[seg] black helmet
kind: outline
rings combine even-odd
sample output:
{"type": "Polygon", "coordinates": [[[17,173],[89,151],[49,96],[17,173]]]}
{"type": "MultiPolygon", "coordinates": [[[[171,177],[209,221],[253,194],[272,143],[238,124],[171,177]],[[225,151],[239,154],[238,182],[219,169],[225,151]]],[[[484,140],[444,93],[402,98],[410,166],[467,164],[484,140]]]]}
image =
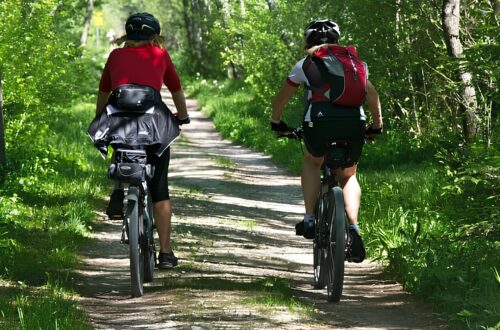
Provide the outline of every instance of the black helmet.
{"type": "Polygon", "coordinates": [[[130,16],[127,20],[125,26],[126,33],[128,39],[135,40],[149,40],[153,34],[160,34],[160,25],[158,20],[152,15],[148,13],[137,13],[130,16]]]}
{"type": "Polygon", "coordinates": [[[319,20],[314,20],[307,25],[304,31],[304,35],[306,43],[307,48],[325,43],[336,43],[340,36],[340,30],[338,25],[334,22],[327,19],[317,19],[319,20]]]}

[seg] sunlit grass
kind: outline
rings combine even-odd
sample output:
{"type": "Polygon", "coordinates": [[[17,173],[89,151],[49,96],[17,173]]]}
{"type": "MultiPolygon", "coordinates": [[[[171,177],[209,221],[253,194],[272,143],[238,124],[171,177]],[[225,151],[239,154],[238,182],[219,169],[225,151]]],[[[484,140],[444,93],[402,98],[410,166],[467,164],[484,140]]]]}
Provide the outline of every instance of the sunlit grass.
{"type": "Polygon", "coordinates": [[[232,171],[235,170],[236,165],[234,161],[232,161],[229,157],[221,156],[214,156],[210,158],[218,165],[224,168],[224,169],[232,171]]]}

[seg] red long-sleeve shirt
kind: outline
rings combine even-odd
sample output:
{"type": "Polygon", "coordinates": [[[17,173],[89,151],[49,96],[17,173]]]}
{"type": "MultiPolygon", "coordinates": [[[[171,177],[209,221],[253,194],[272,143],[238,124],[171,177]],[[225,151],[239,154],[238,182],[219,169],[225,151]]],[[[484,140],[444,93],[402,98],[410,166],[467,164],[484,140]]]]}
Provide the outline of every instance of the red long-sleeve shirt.
{"type": "Polygon", "coordinates": [[[139,47],[128,47],[115,49],[110,53],[100,80],[99,90],[103,92],[110,92],[122,85],[127,84],[133,84],[146,85],[154,88],[160,91],[164,82],[171,93],[181,90],[181,83],[169,54],[166,50],[156,46],[146,45],[139,47]]]}

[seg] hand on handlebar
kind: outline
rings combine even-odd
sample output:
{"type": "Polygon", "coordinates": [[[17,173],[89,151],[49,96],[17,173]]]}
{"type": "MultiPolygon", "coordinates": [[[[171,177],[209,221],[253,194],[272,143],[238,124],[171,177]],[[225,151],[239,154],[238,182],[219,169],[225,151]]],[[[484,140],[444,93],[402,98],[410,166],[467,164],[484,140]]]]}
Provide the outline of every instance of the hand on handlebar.
{"type": "Polygon", "coordinates": [[[372,140],[372,141],[375,140],[375,136],[383,133],[383,129],[382,127],[378,128],[373,128],[373,124],[371,124],[365,131],[365,139],[372,140]]]}
{"type": "Polygon", "coordinates": [[[303,135],[303,132],[302,127],[292,128],[287,125],[284,121],[280,120],[279,123],[275,122],[276,121],[271,120],[270,125],[271,123],[271,129],[277,133],[276,137],[279,138],[283,138],[285,137],[291,139],[302,139],[303,135]]]}
{"type": "Polygon", "coordinates": [[[299,140],[303,138],[303,131],[302,127],[298,127],[294,129],[291,132],[285,136],[290,139],[295,139],[299,140]]]}
{"type": "Polygon", "coordinates": [[[178,115],[176,113],[175,118],[176,120],[178,125],[188,124],[190,123],[190,119],[189,114],[186,118],[180,119],[178,115]]]}
{"type": "Polygon", "coordinates": [[[281,137],[285,136],[293,130],[293,129],[288,126],[284,121],[280,120],[279,123],[276,122],[272,120],[270,121],[271,129],[277,133],[277,137],[281,137]]]}

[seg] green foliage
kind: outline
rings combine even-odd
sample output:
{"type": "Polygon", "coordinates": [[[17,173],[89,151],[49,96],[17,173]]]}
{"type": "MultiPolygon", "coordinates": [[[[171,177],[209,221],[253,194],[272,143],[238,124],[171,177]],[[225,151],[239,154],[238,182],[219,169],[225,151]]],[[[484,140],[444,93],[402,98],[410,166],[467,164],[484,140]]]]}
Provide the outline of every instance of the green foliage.
{"type": "Polygon", "coordinates": [[[53,0],[35,1],[8,0],[0,3],[0,32],[0,69],[3,73],[4,93],[4,101],[7,115],[16,109],[20,110],[33,105],[65,104],[78,92],[79,82],[78,47],[76,43],[77,38],[74,33],[74,23],[79,21],[74,19],[72,15],[79,15],[79,9],[76,0],[60,2],[53,0]]]}
{"type": "Polygon", "coordinates": [[[213,30],[215,35],[221,42],[225,42],[225,47],[222,56],[226,66],[232,64],[241,69],[245,81],[259,101],[268,101],[276,92],[284,81],[292,63],[298,59],[301,42],[295,38],[289,38],[287,28],[287,18],[282,16],[280,12],[274,12],[263,6],[254,5],[244,18],[236,16],[229,20],[225,29],[221,26],[215,26],[213,30]],[[282,33],[283,29],[287,32],[282,33]]]}
{"type": "Polygon", "coordinates": [[[58,112],[57,118],[47,111],[40,111],[29,116],[29,121],[25,122],[25,115],[20,115],[18,119],[8,122],[6,128],[6,144],[9,161],[3,174],[0,201],[0,242],[10,248],[0,251],[1,268],[0,273],[3,277],[26,280],[38,283],[44,279],[47,272],[51,272],[74,265],[75,260],[73,254],[78,241],[90,230],[90,222],[94,216],[94,200],[102,194],[100,169],[104,162],[88,162],[95,157],[95,151],[89,146],[82,148],[81,142],[87,139],[85,134],[86,126],[92,115],[92,106],[78,107],[68,109],[52,108],[52,112],[58,112]],[[39,266],[33,266],[34,260],[39,266]]]}

